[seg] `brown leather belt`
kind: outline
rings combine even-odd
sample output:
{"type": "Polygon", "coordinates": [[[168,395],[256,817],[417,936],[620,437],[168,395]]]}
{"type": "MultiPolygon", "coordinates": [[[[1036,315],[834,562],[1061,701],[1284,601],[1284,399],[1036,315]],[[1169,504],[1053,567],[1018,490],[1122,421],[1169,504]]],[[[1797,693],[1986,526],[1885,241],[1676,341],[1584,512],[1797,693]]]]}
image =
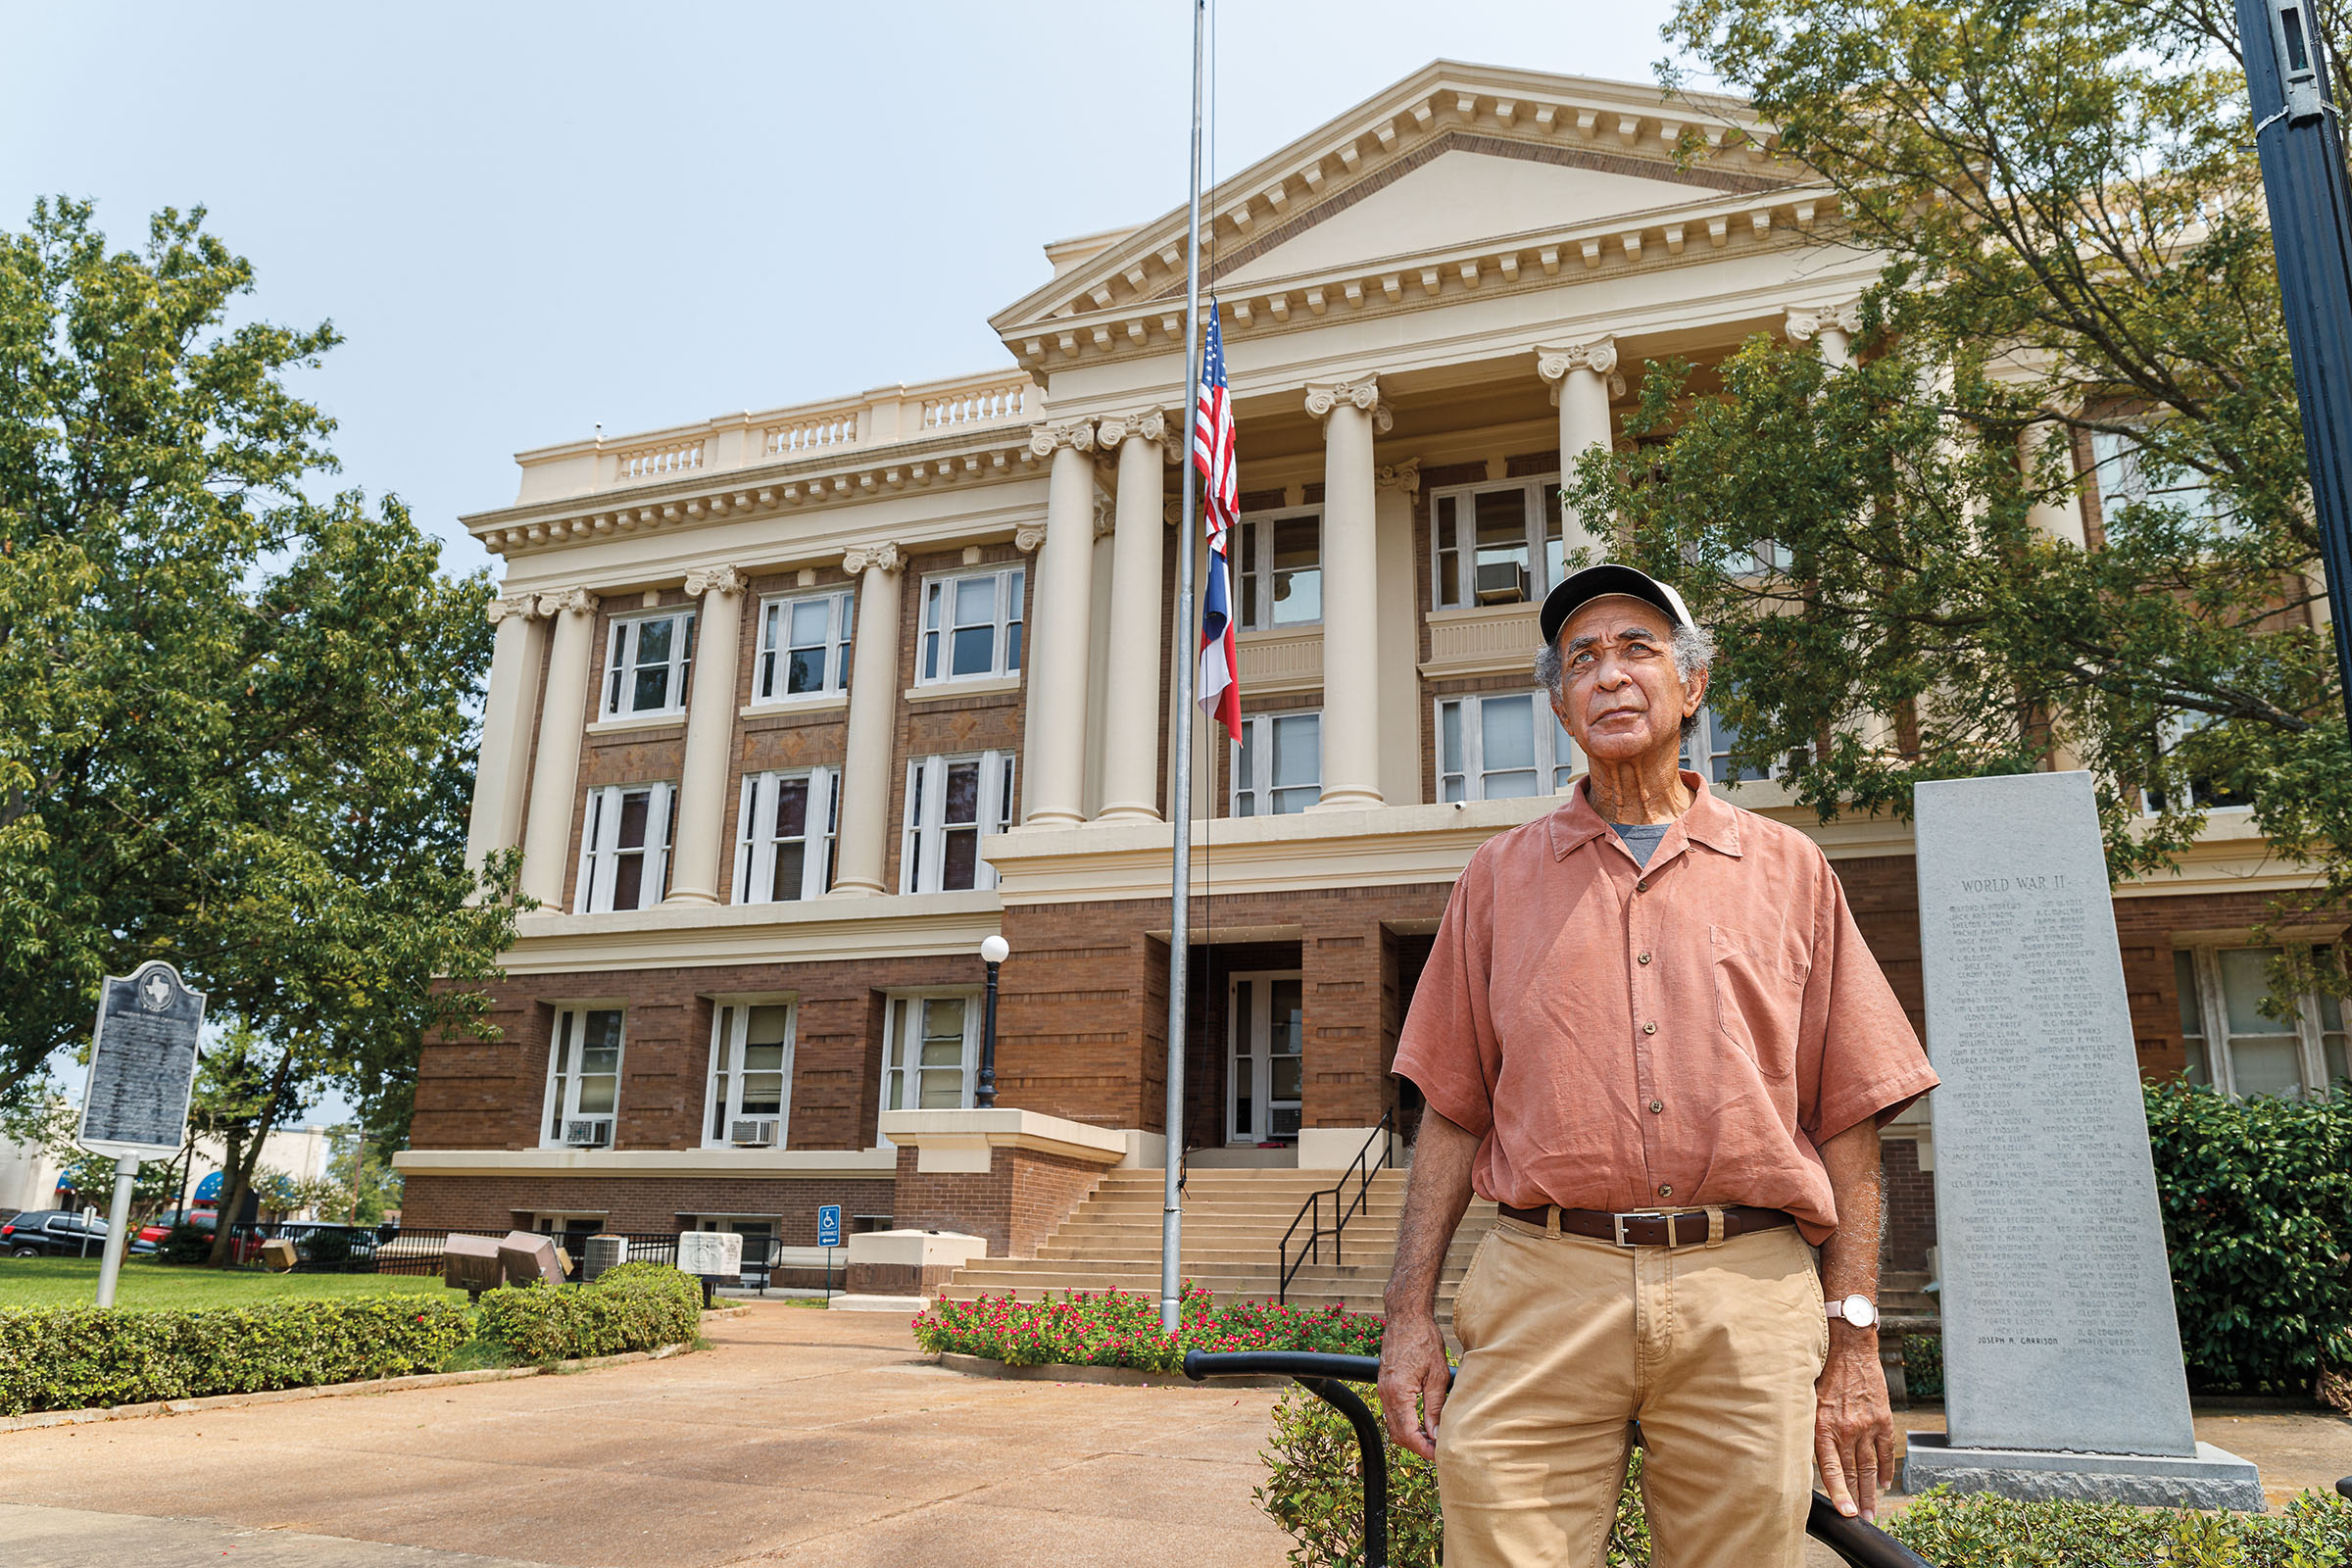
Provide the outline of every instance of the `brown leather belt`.
{"type": "MultiPolygon", "coordinates": [[[[1709,1242],[1710,1215],[1704,1210],[1673,1214],[1644,1211],[1619,1213],[1546,1206],[1527,1208],[1498,1203],[1500,1215],[1548,1232],[1550,1215],[1557,1212],[1560,1231],[1608,1242],[1621,1247],[1690,1246],[1709,1242]]],[[[1724,1205],[1719,1210],[1723,1219],[1722,1239],[1792,1224],[1794,1218],[1785,1210],[1740,1205],[1724,1205]]]]}

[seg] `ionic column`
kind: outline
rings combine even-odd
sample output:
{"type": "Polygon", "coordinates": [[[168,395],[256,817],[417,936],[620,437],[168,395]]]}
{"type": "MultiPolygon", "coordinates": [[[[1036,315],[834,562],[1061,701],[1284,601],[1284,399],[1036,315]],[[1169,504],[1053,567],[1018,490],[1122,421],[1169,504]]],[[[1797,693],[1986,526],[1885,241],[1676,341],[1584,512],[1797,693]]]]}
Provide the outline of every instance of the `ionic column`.
{"type": "Polygon", "coordinates": [[[570,832],[589,691],[598,598],[581,587],[539,595],[537,612],[553,620],[526,828],[520,890],[540,902],[544,913],[563,913],[564,882],[570,852],[570,832]]]}
{"type": "MultiPolygon", "coordinates": [[[[1563,484],[1571,481],[1582,454],[1595,446],[1606,450],[1614,444],[1609,399],[1623,384],[1616,374],[1618,352],[1612,337],[1584,344],[1538,348],[1538,372],[1553,385],[1552,400],[1558,411],[1560,458],[1563,484]]],[[[1564,552],[1571,556],[1580,549],[1590,550],[1600,560],[1613,553],[1605,528],[1591,525],[1572,509],[1563,508],[1562,527],[1564,552]]]]}
{"type": "Polygon", "coordinates": [[[1164,536],[1163,465],[1174,458],[1171,423],[1159,410],[1100,421],[1097,443],[1117,453],[1108,663],[1102,735],[1102,819],[1156,819],[1162,667],[1165,662],[1161,631],[1164,536]]]}
{"type": "Polygon", "coordinates": [[[878,543],[850,548],[842,558],[845,571],[859,578],[838,835],[833,896],[876,896],[885,893],[889,813],[899,794],[890,778],[893,721],[901,688],[899,662],[903,557],[896,543],[878,543]]]}
{"type": "Polygon", "coordinates": [[[1859,303],[1850,301],[1843,304],[1787,308],[1785,331],[1789,340],[1794,342],[1817,341],[1822,360],[1833,371],[1851,368],[1851,339],[1860,327],[1859,303]]]}
{"type": "Polygon", "coordinates": [[[520,841],[529,781],[527,771],[540,668],[548,642],[545,617],[539,614],[535,595],[521,594],[493,599],[484,612],[496,629],[492,668],[485,698],[481,742],[468,828],[466,865],[477,870],[491,854],[515,847],[520,841]]]}
{"type": "Polygon", "coordinates": [[[1379,612],[1374,439],[1392,425],[1391,412],[1380,403],[1376,376],[1349,382],[1309,386],[1305,402],[1307,412],[1323,420],[1326,445],[1326,474],[1323,513],[1323,632],[1322,790],[1315,810],[1349,809],[1380,806],[1379,705],[1379,612]]]}
{"type": "Polygon", "coordinates": [[[1083,822],[1085,711],[1091,622],[1094,527],[1093,422],[1082,420],[1033,430],[1030,450],[1051,460],[1045,536],[1038,548],[1029,614],[1029,647],[1024,653],[1030,690],[1024,750],[1032,785],[1026,794],[1029,822],[1057,825],[1083,822]]]}
{"type": "Polygon", "coordinates": [[[718,873],[725,826],[731,819],[724,800],[735,718],[743,595],[748,581],[736,567],[723,565],[694,569],[685,577],[685,594],[700,601],[695,638],[696,648],[670,872],[671,889],[664,904],[713,904],[718,902],[718,873]]]}

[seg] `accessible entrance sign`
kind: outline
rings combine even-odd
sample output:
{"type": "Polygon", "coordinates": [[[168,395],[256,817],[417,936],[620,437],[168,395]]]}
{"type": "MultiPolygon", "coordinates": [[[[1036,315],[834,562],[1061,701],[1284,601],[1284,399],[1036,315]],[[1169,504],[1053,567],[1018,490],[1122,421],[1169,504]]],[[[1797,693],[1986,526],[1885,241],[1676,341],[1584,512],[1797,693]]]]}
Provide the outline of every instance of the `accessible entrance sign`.
{"type": "Polygon", "coordinates": [[[841,1205],[820,1205],[817,1218],[818,1246],[826,1248],[835,1248],[841,1246],[841,1205]]]}
{"type": "Polygon", "coordinates": [[[77,1143],[90,1151],[122,1158],[172,1156],[182,1149],[206,997],[187,988],[172,965],[158,960],[145,963],[130,978],[107,977],[103,984],[77,1143]]]}

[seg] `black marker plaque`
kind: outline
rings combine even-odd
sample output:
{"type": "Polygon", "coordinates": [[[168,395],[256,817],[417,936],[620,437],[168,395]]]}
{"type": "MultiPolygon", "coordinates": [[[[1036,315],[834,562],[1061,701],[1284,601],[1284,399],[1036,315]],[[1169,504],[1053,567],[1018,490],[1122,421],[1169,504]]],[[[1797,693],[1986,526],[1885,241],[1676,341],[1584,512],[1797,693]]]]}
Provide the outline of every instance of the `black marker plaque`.
{"type": "Polygon", "coordinates": [[[115,1156],[174,1153],[182,1148],[205,1002],[204,994],[188,990],[173,967],[160,960],[147,962],[128,978],[107,977],[103,984],[78,1143],[87,1150],[115,1156]]]}

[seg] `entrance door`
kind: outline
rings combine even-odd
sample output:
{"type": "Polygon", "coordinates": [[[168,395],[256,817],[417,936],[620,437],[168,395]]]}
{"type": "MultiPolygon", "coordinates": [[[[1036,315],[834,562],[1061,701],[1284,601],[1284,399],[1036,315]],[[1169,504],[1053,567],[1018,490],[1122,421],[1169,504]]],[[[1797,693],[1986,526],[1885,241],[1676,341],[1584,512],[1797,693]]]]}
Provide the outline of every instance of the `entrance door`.
{"type": "Polygon", "coordinates": [[[1301,1121],[1302,1052],[1302,979],[1298,973],[1256,972],[1231,975],[1229,982],[1228,1017],[1229,1052],[1228,1142],[1243,1145],[1296,1141],[1301,1121]]]}

